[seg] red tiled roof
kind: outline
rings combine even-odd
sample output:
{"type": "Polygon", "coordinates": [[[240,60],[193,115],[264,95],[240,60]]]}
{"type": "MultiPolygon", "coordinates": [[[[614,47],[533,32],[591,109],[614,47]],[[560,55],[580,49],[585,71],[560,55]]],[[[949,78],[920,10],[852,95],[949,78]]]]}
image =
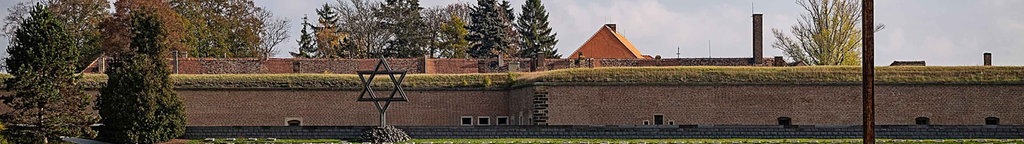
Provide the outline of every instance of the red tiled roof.
{"type": "Polygon", "coordinates": [[[581,52],[585,58],[596,58],[619,59],[646,59],[631,42],[622,35],[607,25],[600,28],[593,36],[578,49],[569,56],[569,58],[579,58],[581,52]]]}

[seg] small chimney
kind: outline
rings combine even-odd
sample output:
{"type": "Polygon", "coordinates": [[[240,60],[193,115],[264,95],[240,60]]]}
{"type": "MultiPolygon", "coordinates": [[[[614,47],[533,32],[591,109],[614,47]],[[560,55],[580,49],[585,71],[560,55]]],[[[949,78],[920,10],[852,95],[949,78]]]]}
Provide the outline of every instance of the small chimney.
{"type": "Polygon", "coordinates": [[[610,28],[613,32],[617,32],[616,24],[605,24],[606,27],[610,28]]]}
{"type": "Polygon", "coordinates": [[[753,57],[752,57],[754,66],[755,65],[764,63],[763,62],[763,29],[762,25],[763,21],[762,20],[763,14],[753,14],[753,57]]]}
{"type": "Polygon", "coordinates": [[[992,66],[992,54],[990,53],[984,53],[984,66],[992,66]]]}
{"type": "Polygon", "coordinates": [[[775,56],[774,59],[774,66],[784,66],[788,63],[786,63],[783,56],[775,56]]]}

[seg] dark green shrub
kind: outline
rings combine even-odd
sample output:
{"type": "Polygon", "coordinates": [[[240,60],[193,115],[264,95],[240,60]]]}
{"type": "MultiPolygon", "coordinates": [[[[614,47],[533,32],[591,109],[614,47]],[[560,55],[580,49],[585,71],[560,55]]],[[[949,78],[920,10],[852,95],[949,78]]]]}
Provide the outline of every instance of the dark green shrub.
{"type": "Polygon", "coordinates": [[[183,103],[173,90],[173,84],[170,78],[170,72],[165,58],[169,49],[159,42],[164,35],[160,24],[152,14],[143,13],[131,13],[130,20],[134,35],[131,40],[131,47],[127,51],[113,54],[113,60],[110,64],[106,86],[100,90],[101,95],[97,103],[97,107],[102,118],[101,122],[105,125],[100,129],[100,138],[112,143],[158,143],[167,141],[180,136],[184,133],[185,115],[183,103]]]}

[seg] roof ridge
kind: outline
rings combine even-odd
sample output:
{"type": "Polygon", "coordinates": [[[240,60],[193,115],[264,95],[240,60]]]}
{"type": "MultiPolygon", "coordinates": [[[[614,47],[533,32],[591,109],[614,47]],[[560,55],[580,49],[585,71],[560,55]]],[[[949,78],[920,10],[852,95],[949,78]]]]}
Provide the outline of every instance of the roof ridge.
{"type": "Polygon", "coordinates": [[[644,58],[643,56],[635,46],[623,35],[616,31],[612,30],[607,25],[603,27],[611,31],[614,36],[618,39],[619,43],[623,44],[631,54],[635,56],[637,58],[644,58]]]}
{"type": "Polygon", "coordinates": [[[607,25],[602,25],[600,29],[594,33],[591,37],[572,53],[571,52],[570,58],[574,57],[578,57],[578,54],[586,48],[586,46],[595,40],[595,38],[599,36],[604,31],[608,31],[611,35],[610,36],[616,40],[617,45],[623,46],[625,48],[625,52],[628,52],[631,58],[641,59],[645,58],[633,44],[621,34],[611,28],[607,25]]]}

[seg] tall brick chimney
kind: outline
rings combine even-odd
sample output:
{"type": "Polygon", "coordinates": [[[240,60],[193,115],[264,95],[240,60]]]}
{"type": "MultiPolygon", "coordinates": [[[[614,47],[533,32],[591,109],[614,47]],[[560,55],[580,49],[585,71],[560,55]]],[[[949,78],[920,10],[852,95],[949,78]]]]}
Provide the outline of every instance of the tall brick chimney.
{"type": "Polygon", "coordinates": [[[984,66],[992,66],[992,53],[990,53],[986,52],[985,54],[984,52],[984,66]]]}
{"type": "Polygon", "coordinates": [[[605,24],[606,27],[610,28],[613,32],[617,32],[616,24],[605,24]]]}
{"type": "Polygon", "coordinates": [[[754,66],[755,65],[764,63],[763,62],[763,23],[763,14],[753,14],[753,49],[753,57],[752,57],[754,66]]]}

